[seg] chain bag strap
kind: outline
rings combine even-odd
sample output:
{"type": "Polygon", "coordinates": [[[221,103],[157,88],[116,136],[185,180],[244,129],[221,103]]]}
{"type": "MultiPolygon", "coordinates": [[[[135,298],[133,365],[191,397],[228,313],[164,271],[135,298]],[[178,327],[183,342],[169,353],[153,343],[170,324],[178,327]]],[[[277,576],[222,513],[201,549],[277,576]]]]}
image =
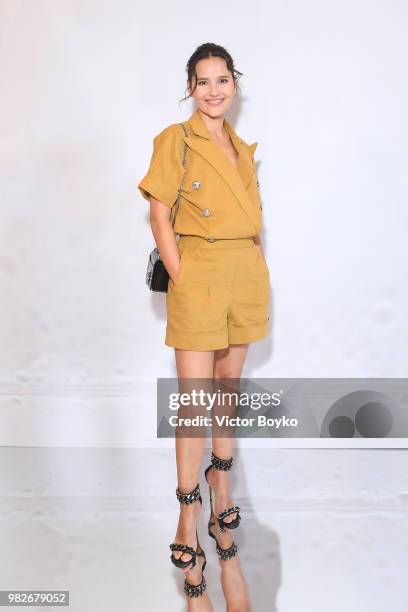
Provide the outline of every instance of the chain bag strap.
{"type": "MultiPolygon", "coordinates": [[[[157,246],[151,252],[149,256],[146,274],[146,283],[151,291],[167,292],[168,289],[169,275],[160,256],[157,246]]],[[[178,190],[177,198],[175,204],[172,206],[170,216],[173,214],[173,208],[175,212],[171,223],[173,230],[180,203],[181,191],[185,174],[185,170],[178,190]]],[[[182,162],[184,169],[186,165],[187,145],[184,140],[183,158],[182,162]]],[[[188,132],[184,123],[181,123],[186,137],[188,136],[188,132]]]]}

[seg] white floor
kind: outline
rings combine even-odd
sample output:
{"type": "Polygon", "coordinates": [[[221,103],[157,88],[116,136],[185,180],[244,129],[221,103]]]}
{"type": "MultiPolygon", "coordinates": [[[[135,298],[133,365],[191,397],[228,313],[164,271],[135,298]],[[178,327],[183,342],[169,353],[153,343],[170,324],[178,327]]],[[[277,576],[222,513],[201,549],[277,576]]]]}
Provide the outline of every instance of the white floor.
{"type": "MultiPolygon", "coordinates": [[[[1,447],[0,452],[0,539],[0,590],[69,590],[71,612],[172,612],[186,609],[182,591],[182,574],[170,565],[168,544],[173,540],[178,513],[174,453],[168,450],[1,447]]],[[[236,537],[250,590],[253,612],[405,612],[408,608],[408,586],[406,578],[408,563],[408,452],[401,450],[259,450],[237,450],[232,483],[234,499],[241,506],[243,519],[236,537]]],[[[208,510],[207,490],[202,480],[204,506],[199,526],[200,539],[208,558],[207,581],[215,612],[225,612],[218,579],[218,561],[205,529],[208,510]]]]}

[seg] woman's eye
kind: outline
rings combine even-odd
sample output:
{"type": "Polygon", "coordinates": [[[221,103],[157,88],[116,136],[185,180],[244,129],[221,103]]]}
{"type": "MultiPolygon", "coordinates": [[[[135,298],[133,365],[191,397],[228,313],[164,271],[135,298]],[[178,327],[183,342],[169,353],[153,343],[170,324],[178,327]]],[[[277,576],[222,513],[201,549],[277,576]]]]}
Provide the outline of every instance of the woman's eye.
{"type": "MultiPolygon", "coordinates": [[[[207,82],[205,81],[198,81],[198,85],[203,85],[203,86],[207,85],[207,82]]],[[[222,78],[221,80],[220,78],[221,83],[227,83],[230,81],[226,78],[222,78]]]]}

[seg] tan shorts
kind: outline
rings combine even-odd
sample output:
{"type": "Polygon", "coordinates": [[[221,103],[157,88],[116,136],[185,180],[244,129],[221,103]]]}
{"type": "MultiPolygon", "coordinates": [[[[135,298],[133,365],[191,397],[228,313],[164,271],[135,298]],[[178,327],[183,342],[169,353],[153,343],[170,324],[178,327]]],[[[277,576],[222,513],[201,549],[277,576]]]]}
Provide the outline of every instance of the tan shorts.
{"type": "Polygon", "coordinates": [[[270,284],[268,267],[256,247],[252,238],[232,239],[218,239],[212,242],[197,236],[181,236],[178,242],[178,249],[181,257],[179,273],[175,284],[170,278],[166,296],[167,322],[165,344],[178,349],[204,351],[226,348],[231,344],[250,343],[261,339],[269,334],[269,321],[270,284]]]}

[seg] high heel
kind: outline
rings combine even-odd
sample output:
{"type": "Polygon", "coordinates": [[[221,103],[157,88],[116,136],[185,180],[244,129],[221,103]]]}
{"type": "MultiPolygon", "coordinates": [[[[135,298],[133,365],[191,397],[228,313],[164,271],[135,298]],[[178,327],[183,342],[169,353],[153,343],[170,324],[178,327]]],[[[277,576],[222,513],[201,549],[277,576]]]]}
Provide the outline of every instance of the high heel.
{"type": "MultiPolygon", "coordinates": [[[[212,494],[212,489],[208,482],[207,474],[211,468],[227,471],[231,470],[233,461],[233,457],[227,460],[222,460],[213,453],[211,455],[211,464],[205,469],[205,477],[209,487],[210,503],[210,518],[208,524],[208,533],[216,542],[216,550],[220,560],[225,561],[235,556],[239,550],[235,542],[227,549],[223,549],[219,546],[218,541],[214,534],[211,531],[211,527],[217,524],[211,520],[212,514],[216,512],[213,511],[212,494]]],[[[241,520],[240,511],[240,507],[236,505],[228,508],[216,515],[218,524],[219,531],[222,533],[226,533],[226,529],[234,529],[238,527],[241,520]],[[226,517],[235,513],[238,515],[230,522],[224,522],[226,517]]]]}
{"type": "MultiPolygon", "coordinates": [[[[191,570],[196,566],[196,556],[202,556],[201,553],[197,553],[199,547],[197,531],[196,529],[197,544],[197,548],[195,551],[191,546],[174,542],[168,546],[172,552],[170,559],[171,561],[176,567],[184,569],[191,565],[191,570]],[[190,555],[192,557],[185,561],[175,558],[173,554],[174,551],[181,551],[190,555]]],[[[200,492],[199,482],[192,491],[188,493],[182,493],[177,487],[176,494],[178,501],[182,504],[191,504],[199,500],[202,507],[202,500],[200,492]]]]}

